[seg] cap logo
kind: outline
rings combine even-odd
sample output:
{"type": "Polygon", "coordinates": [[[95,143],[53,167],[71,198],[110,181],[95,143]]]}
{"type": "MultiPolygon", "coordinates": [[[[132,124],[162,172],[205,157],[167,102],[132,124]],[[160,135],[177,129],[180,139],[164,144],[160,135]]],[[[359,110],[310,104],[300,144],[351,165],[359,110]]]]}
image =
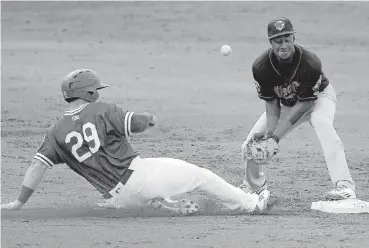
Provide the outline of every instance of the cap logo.
{"type": "Polygon", "coordinates": [[[275,21],[275,25],[276,29],[280,31],[284,29],[285,27],[285,22],[280,20],[276,22],[275,21]]]}

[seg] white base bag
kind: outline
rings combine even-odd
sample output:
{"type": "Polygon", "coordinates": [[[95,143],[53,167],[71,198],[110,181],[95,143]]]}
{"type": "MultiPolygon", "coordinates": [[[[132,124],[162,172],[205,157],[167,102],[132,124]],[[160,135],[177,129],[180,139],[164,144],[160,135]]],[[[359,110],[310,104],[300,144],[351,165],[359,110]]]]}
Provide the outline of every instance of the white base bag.
{"type": "Polygon", "coordinates": [[[328,201],[324,201],[312,202],[311,207],[312,210],[316,210],[329,213],[369,213],[369,202],[363,201],[356,199],[344,199],[346,200],[328,201]]]}

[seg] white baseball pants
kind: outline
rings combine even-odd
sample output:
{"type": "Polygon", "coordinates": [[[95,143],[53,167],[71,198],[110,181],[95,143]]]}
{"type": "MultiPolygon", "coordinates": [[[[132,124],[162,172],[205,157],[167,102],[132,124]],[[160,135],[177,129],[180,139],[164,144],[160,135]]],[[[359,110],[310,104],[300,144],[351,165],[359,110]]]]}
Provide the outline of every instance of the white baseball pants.
{"type": "Polygon", "coordinates": [[[178,159],[168,158],[144,158],[136,157],[132,162],[130,168],[134,171],[125,185],[121,184],[116,186],[120,188],[118,195],[114,189],[109,192],[113,197],[105,201],[115,207],[119,208],[131,205],[144,205],[154,198],[168,198],[173,197],[199,189],[216,198],[225,206],[231,210],[238,210],[248,212],[254,211],[258,197],[254,194],[247,193],[240,189],[230,184],[209,170],[197,166],[178,159]]]}
{"type": "MultiPolygon", "coordinates": [[[[333,125],[336,107],[336,94],[333,87],[330,83],[325,90],[319,94],[316,104],[312,110],[304,115],[289,131],[286,135],[302,123],[308,121],[314,129],[323,150],[326,162],[331,179],[335,187],[342,185],[355,189],[355,185],[349,171],[343,145],[333,125]]],[[[263,166],[257,164],[250,160],[245,160],[245,179],[254,190],[259,189],[264,184],[266,179],[263,166]]],[[[264,112],[251,130],[245,142],[248,143],[255,133],[265,132],[267,122],[266,117],[266,113],[264,112]]],[[[281,111],[281,121],[286,116],[285,113],[289,111],[290,107],[282,106],[281,111]]]]}

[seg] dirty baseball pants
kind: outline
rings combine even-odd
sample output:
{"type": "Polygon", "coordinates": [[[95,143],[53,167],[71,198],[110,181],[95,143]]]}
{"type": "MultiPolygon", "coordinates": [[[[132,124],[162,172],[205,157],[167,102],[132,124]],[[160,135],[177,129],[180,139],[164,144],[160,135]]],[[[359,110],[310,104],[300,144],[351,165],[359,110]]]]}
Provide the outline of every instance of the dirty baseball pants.
{"type": "Polygon", "coordinates": [[[157,198],[169,199],[176,196],[193,191],[195,188],[204,191],[208,195],[216,198],[226,207],[231,210],[239,210],[243,212],[251,212],[255,210],[258,195],[247,193],[240,189],[230,184],[209,170],[197,166],[178,159],[168,158],[142,158],[138,156],[132,162],[129,168],[134,171],[125,185],[119,183],[114,189],[109,192],[113,197],[105,201],[110,205],[117,208],[127,207],[131,205],[145,205],[151,200],[157,198]],[[121,189],[116,190],[117,186],[121,189]]]}
{"type": "MultiPolygon", "coordinates": [[[[349,171],[343,145],[333,125],[336,107],[336,94],[334,89],[330,83],[325,90],[319,93],[315,106],[307,113],[288,131],[284,137],[302,123],[308,121],[313,128],[318,138],[324,153],[324,155],[331,179],[335,187],[342,185],[355,189],[355,185],[349,171]]],[[[264,185],[266,180],[263,165],[259,165],[252,161],[245,158],[242,159],[245,166],[245,179],[251,187],[252,189],[257,190],[264,185]]],[[[248,143],[255,133],[265,132],[267,121],[265,112],[264,112],[251,130],[245,142],[243,143],[248,143]]],[[[281,110],[281,115],[280,120],[283,120],[290,108],[282,105],[281,110]]]]}

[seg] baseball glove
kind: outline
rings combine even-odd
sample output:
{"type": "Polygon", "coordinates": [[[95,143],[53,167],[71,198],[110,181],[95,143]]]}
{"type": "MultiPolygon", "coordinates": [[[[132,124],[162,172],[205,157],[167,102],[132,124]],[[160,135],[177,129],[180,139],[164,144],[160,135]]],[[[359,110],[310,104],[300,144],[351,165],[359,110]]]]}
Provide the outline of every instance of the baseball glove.
{"type": "Polygon", "coordinates": [[[269,160],[275,155],[278,153],[279,149],[278,144],[274,139],[270,138],[266,139],[264,138],[260,140],[254,140],[256,139],[251,140],[246,146],[243,151],[245,157],[252,160],[262,162],[269,160]]]}

